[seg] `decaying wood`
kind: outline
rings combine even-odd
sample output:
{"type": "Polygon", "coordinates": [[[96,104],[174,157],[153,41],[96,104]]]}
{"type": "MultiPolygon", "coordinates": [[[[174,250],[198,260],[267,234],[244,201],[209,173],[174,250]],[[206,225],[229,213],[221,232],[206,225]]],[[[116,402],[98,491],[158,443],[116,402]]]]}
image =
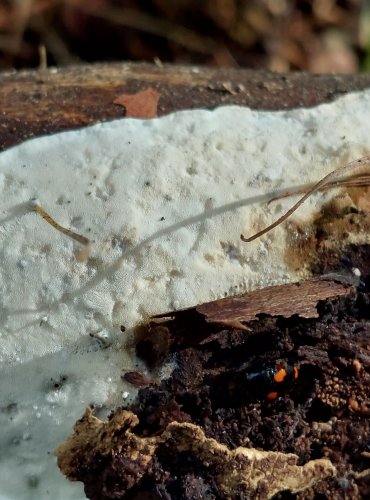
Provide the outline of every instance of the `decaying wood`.
{"type": "Polygon", "coordinates": [[[139,483],[142,477],[154,468],[160,454],[167,453],[169,458],[175,461],[186,452],[194,454],[194,459],[202,463],[207,463],[210,470],[216,470],[215,482],[225,498],[233,498],[236,492],[246,498],[267,499],[284,489],[296,492],[303,490],[320,480],[335,475],[336,471],[330,460],[324,458],[313,460],[302,466],[297,465],[297,455],[274,452],[267,452],[239,447],[235,450],[230,450],[213,439],[207,439],[201,427],[188,423],[171,422],[160,436],[152,437],[139,437],[132,432],[133,427],[138,424],[138,418],[132,413],[124,410],[116,412],[110,421],[102,421],[93,416],[89,407],[82,418],[75,424],[75,433],[56,450],[59,468],[72,480],[80,480],[79,470],[88,469],[100,455],[101,461],[112,460],[117,463],[111,466],[110,475],[116,474],[114,484],[110,488],[110,496],[104,496],[105,492],[88,488],[86,492],[92,500],[113,498],[112,490],[121,498],[139,483]]]}
{"type": "Polygon", "coordinates": [[[290,317],[296,315],[305,318],[318,318],[317,305],[320,300],[348,294],[351,286],[344,278],[344,283],[336,280],[315,279],[303,282],[270,287],[253,291],[240,296],[227,298],[195,306],[196,307],[170,313],[166,313],[154,316],[154,318],[163,318],[167,317],[182,318],[187,314],[195,311],[204,317],[206,323],[245,330],[249,330],[248,323],[257,319],[258,315],[265,314],[276,316],[290,317]]]}
{"type": "Polygon", "coordinates": [[[110,120],[124,116],[124,109],[113,102],[123,94],[133,94],[153,87],[160,95],[158,109],[159,116],[183,109],[205,108],[210,109],[220,105],[232,104],[245,105],[255,109],[275,110],[311,106],[330,101],[346,93],[370,87],[370,75],[313,75],[298,73],[289,75],[243,69],[188,67],[164,65],[124,63],[120,64],[99,64],[44,70],[13,72],[3,72],[0,76],[0,150],[14,145],[30,137],[78,128],[101,121],[110,120]]]}
{"type": "MultiPolygon", "coordinates": [[[[147,332],[139,343],[166,351],[150,380],[145,374],[129,373],[125,376],[141,387],[136,401],[127,407],[117,409],[107,422],[95,418],[90,408],[76,424],[74,434],[56,450],[59,467],[70,479],[84,482],[86,495],[93,500],[120,498],[184,498],[247,498],[268,499],[282,491],[299,492],[299,498],[367,498],[369,493],[367,481],[370,398],[369,390],[370,360],[367,347],[370,343],[368,273],[362,268],[364,281],[360,284],[349,275],[328,276],[300,283],[272,287],[248,293],[241,297],[220,300],[153,318],[144,328],[147,332]]],[[[369,246],[361,254],[370,256],[369,246]]]]}

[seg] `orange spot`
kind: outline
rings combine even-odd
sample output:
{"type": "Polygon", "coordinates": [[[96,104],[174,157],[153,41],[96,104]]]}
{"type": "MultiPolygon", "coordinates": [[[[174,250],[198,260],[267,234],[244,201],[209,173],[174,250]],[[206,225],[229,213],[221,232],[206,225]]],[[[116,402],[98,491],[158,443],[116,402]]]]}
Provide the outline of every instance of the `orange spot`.
{"type": "Polygon", "coordinates": [[[279,383],[284,381],[284,380],[287,375],[286,370],[283,368],[281,368],[275,373],[274,378],[275,382],[279,383]]]}
{"type": "Polygon", "coordinates": [[[298,378],[298,369],[295,365],[294,367],[294,379],[297,380],[298,378]]]}
{"type": "Polygon", "coordinates": [[[278,393],[276,392],[271,392],[267,394],[267,398],[271,400],[276,399],[278,397],[278,393]]]}

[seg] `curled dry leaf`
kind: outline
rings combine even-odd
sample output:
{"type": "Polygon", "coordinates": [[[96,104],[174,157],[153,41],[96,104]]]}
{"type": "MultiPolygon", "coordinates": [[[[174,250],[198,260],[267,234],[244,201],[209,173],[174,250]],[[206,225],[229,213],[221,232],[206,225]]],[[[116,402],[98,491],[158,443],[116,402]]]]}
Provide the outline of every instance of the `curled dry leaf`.
{"type": "Polygon", "coordinates": [[[123,94],[114,100],[114,104],[120,105],[124,106],[126,111],[125,116],[128,117],[145,119],[152,118],[157,116],[157,109],[160,93],[151,87],[133,94],[123,94]]]}
{"type": "MultiPolygon", "coordinates": [[[[75,433],[56,450],[59,467],[70,480],[84,480],[87,497],[94,499],[113,498],[122,498],[142,480],[158,480],[160,476],[165,483],[169,476],[166,470],[166,463],[170,463],[175,469],[180,457],[186,455],[212,476],[220,497],[227,498],[243,497],[248,498],[268,499],[280,491],[288,490],[294,493],[305,489],[320,480],[335,475],[336,469],[329,460],[324,458],[310,461],[302,466],[297,466],[297,455],[277,452],[261,451],[239,447],[233,450],[211,438],[207,438],[199,426],[184,422],[171,422],[161,434],[153,437],[140,437],[131,430],[138,424],[138,419],[134,413],[124,410],[117,410],[110,421],[102,421],[93,416],[91,408],[88,408],[83,417],[75,424],[75,433]]],[[[198,477],[192,476],[192,488],[197,489],[201,488],[198,477]]],[[[178,474],[182,473],[179,467],[178,474]]]]}

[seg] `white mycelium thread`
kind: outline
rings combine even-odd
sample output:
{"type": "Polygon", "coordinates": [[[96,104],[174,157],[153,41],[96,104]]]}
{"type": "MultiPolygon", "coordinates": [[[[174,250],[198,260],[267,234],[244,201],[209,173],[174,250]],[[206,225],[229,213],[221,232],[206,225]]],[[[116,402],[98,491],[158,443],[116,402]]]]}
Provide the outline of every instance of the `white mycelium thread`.
{"type": "MultiPolygon", "coordinates": [[[[277,190],[316,180],[340,165],[365,154],[370,150],[370,92],[347,95],[336,102],[315,108],[280,112],[260,112],[238,107],[226,107],[210,111],[187,111],[148,121],[126,119],[67,133],[31,140],[0,155],[0,358],[1,366],[0,389],[0,497],[12,499],[84,499],[81,483],[69,483],[58,470],[52,451],[72,432],[73,425],[88,404],[95,404],[99,415],[133,397],[132,388],[123,384],[120,376],[123,369],[135,369],[137,361],[125,343],[133,327],[153,314],[188,306],[263,286],[294,280],[302,276],[291,271],[283,256],[288,233],[285,225],[249,244],[241,242],[240,233],[248,236],[271,222],[293,202],[290,198],[266,206],[266,202],[277,190]],[[30,208],[29,200],[35,199],[61,225],[89,238],[89,255],[82,256],[80,244],[57,231],[30,208]]],[[[293,217],[306,217],[333,193],[315,195],[293,217]]]]}

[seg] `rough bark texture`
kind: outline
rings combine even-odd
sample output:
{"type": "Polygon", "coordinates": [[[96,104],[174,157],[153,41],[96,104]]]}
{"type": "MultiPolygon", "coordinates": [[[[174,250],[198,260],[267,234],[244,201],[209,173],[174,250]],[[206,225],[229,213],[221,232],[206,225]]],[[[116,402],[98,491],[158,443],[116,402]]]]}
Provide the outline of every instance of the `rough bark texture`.
{"type": "Polygon", "coordinates": [[[158,116],[178,110],[198,108],[213,108],[219,105],[234,104],[246,105],[255,109],[275,110],[314,105],[332,100],[345,93],[370,87],[370,75],[313,75],[298,73],[285,75],[262,71],[239,69],[217,69],[197,67],[179,67],[168,65],[160,67],[149,64],[124,63],[120,64],[100,64],[45,70],[0,73],[0,150],[13,145],[27,138],[79,127],[124,116],[124,109],[113,102],[123,94],[128,94],[152,88],[159,92],[158,116]]]}
{"type": "MultiPolygon", "coordinates": [[[[246,322],[258,319],[259,315],[265,314],[276,316],[291,317],[294,310],[294,315],[307,318],[317,317],[318,313],[316,308],[318,301],[332,296],[346,294],[346,281],[344,277],[341,281],[334,281],[323,278],[316,281],[289,284],[261,289],[251,292],[247,295],[228,298],[199,305],[191,309],[203,317],[207,323],[247,330],[246,322]]],[[[186,320],[189,310],[179,311],[169,314],[176,318],[186,320]]],[[[167,313],[156,316],[158,318],[165,318],[167,313]]]]}

